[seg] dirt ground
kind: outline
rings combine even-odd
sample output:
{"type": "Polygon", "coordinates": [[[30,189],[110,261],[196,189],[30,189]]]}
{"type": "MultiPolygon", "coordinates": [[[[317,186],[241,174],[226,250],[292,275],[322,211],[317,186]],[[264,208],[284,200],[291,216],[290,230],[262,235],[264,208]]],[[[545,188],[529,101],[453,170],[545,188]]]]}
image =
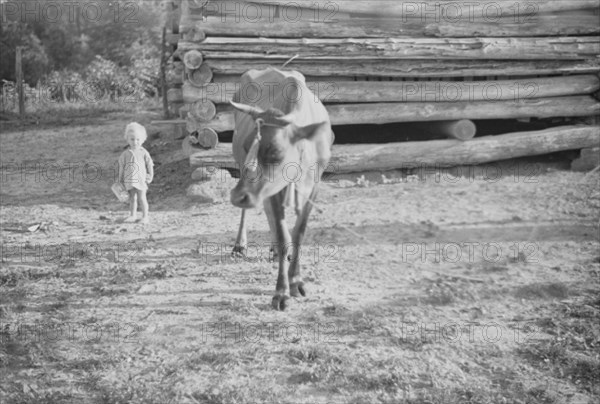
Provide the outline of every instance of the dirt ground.
{"type": "MultiPolygon", "coordinates": [[[[0,139],[2,169],[1,212],[2,267],[0,273],[0,403],[294,403],[600,403],[600,177],[521,162],[478,168],[464,178],[433,171],[426,177],[406,176],[377,183],[363,178],[339,177],[323,183],[317,207],[311,217],[301,259],[309,296],[293,300],[287,312],[275,312],[269,307],[276,280],[276,264],[270,262],[266,217],[258,210],[249,214],[249,251],[246,259],[230,257],[240,212],[228,203],[194,204],[184,195],[192,173],[186,161],[162,165],[157,157],[156,178],[149,191],[151,224],[125,224],[126,208],[110,192],[117,160],[125,144],[121,134],[130,116],[115,113],[103,118],[83,119],[52,126],[3,127],[0,139]]],[[[153,137],[148,146],[153,156],[168,147],[160,137],[153,137]]],[[[152,115],[135,118],[147,124],[152,115]]]]}

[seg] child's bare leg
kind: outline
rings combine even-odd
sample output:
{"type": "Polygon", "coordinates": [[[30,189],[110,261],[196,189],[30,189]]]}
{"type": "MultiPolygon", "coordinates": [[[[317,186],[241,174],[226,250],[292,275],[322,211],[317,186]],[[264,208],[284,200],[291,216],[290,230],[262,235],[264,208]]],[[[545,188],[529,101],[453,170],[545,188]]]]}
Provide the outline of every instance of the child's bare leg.
{"type": "Polygon", "coordinates": [[[146,190],[138,190],[137,193],[139,198],[142,211],[142,217],[141,222],[143,223],[147,223],[149,222],[148,213],[149,208],[146,196],[146,190]]]}
{"type": "Polygon", "coordinates": [[[130,212],[129,217],[124,220],[124,222],[128,223],[136,221],[137,202],[137,194],[136,189],[130,189],[129,191],[128,189],[129,197],[129,204],[130,212]]]}

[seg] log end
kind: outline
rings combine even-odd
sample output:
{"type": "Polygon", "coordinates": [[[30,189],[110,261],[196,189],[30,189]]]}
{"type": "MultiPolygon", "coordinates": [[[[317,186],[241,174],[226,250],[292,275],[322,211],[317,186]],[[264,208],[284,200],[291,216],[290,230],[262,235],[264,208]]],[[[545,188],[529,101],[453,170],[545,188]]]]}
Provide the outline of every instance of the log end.
{"type": "Polygon", "coordinates": [[[188,70],[188,79],[191,84],[197,87],[201,87],[205,85],[211,81],[213,77],[213,72],[206,64],[202,64],[199,68],[192,70],[188,70]]]}
{"type": "Polygon", "coordinates": [[[184,138],[182,142],[182,148],[186,156],[190,156],[195,153],[203,150],[212,149],[216,148],[219,143],[218,136],[217,132],[210,128],[201,128],[203,129],[196,130],[190,133],[190,135],[184,138]]]}
{"type": "Polygon", "coordinates": [[[210,128],[204,128],[198,131],[197,137],[199,145],[205,148],[214,148],[218,145],[219,141],[218,139],[218,135],[216,131],[210,128]]]}
{"type": "Polygon", "coordinates": [[[209,121],[215,117],[216,113],[216,107],[214,103],[210,101],[206,100],[199,100],[190,105],[190,114],[200,121],[205,122],[209,121]]]}
{"type": "Polygon", "coordinates": [[[193,70],[197,69],[202,65],[203,59],[202,53],[196,50],[190,50],[184,54],[183,62],[187,69],[193,70]]]}
{"type": "Polygon", "coordinates": [[[448,137],[457,139],[463,141],[469,140],[475,137],[477,131],[477,127],[473,121],[466,119],[454,122],[448,126],[447,132],[445,133],[448,137]]]}

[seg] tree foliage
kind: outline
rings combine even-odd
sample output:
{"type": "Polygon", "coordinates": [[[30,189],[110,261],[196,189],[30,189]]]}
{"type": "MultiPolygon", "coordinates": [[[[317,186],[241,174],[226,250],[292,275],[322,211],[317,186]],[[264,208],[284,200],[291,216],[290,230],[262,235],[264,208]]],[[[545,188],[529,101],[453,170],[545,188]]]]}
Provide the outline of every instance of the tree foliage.
{"type": "Polygon", "coordinates": [[[0,0],[0,79],[15,81],[15,55],[17,46],[23,47],[24,80],[34,86],[38,80],[69,80],[77,75],[84,80],[96,80],[110,87],[121,81],[129,79],[149,94],[156,92],[160,53],[160,36],[163,23],[163,0],[88,0],[69,2],[46,0],[0,0]]]}

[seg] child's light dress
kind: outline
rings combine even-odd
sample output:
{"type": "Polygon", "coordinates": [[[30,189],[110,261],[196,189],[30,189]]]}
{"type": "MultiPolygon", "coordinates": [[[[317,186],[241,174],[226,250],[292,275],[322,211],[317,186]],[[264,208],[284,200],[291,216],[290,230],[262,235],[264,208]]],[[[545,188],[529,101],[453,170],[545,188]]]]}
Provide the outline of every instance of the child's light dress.
{"type": "Polygon", "coordinates": [[[147,190],[148,188],[147,184],[151,182],[153,178],[153,161],[148,151],[141,146],[139,149],[135,151],[130,148],[124,151],[119,158],[119,179],[121,183],[123,183],[128,191],[132,189],[147,190]]]}

